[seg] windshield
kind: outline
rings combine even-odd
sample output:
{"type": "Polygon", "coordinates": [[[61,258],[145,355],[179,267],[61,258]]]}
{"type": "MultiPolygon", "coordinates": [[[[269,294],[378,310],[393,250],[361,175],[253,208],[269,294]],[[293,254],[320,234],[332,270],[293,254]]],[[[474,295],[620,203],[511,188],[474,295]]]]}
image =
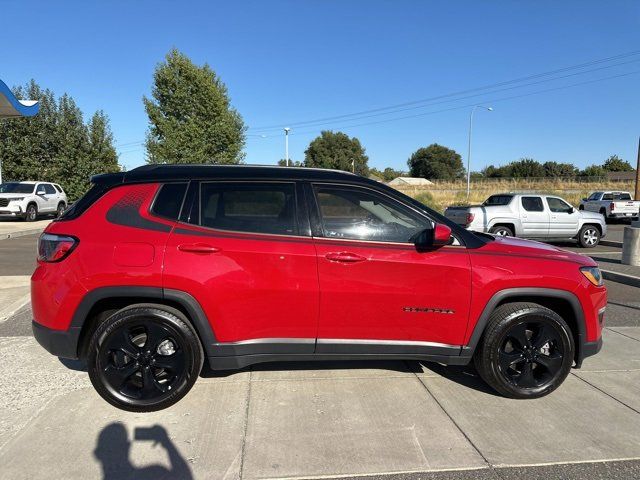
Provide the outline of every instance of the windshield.
{"type": "Polygon", "coordinates": [[[34,184],[27,184],[15,182],[11,182],[9,183],[4,183],[0,184],[0,193],[11,193],[28,194],[33,193],[34,188],[34,184]]]}
{"type": "Polygon", "coordinates": [[[483,204],[483,206],[504,206],[508,205],[511,201],[513,197],[512,195],[491,195],[483,204]]]}

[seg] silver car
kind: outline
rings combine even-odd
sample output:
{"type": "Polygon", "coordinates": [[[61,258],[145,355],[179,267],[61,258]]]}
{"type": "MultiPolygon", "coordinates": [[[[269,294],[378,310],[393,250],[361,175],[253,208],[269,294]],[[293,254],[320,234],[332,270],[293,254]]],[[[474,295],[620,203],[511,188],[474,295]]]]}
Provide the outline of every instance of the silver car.
{"type": "Polygon", "coordinates": [[[505,236],[516,236],[524,238],[549,240],[554,239],[561,240],[576,239],[582,247],[589,248],[595,247],[606,234],[607,229],[604,217],[599,213],[580,211],[556,195],[504,193],[490,196],[482,205],[470,206],[449,206],[444,213],[447,218],[471,230],[505,236]]]}

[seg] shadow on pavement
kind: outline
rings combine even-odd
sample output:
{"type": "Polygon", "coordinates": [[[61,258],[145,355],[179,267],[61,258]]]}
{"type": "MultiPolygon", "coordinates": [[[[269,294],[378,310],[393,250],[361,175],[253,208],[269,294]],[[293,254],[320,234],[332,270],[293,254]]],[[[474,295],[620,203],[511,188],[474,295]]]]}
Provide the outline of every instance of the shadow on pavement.
{"type": "Polygon", "coordinates": [[[99,434],[96,447],[93,452],[95,457],[101,464],[104,480],[119,480],[129,479],[133,480],[170,479],[183,479],[188,480],[193,478],[191,470],[169,438],[165,428],[158,425],[148,428],[134,428],[134,441],[151,441],[155,445],[161,445],[167,452],[171,467],[170,469],[158,464],[144,467],[137,467],[130,463],[129,456],[131,445],[126,428],[122,423],[115,422],[106,426],[99,434]]]}
{"type": "Polygon", "coordinates": [[[299,371],[308,370],[312,371],[339,370],[380,369],[385,370],[396,371],[402,373],[419,373],[423,371],[417,362],[405,362],[400,360],[342,361],[331,361],[319,360],[317,361],[266,362],[256,364],[237,370],[212,370],[206,362],[201,372],[200,376],[204,378],[222,378],[249,371],[299,371]]]}

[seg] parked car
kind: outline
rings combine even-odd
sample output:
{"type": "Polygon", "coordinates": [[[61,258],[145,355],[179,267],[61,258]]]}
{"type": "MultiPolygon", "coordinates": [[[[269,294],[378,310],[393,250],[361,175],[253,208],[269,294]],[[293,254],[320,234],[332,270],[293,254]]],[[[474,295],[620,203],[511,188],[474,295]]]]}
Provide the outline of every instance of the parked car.
{"type": "Polygon", "coordinates": [[[0,217],[7,216],[17,218],[22,218],[30,222],[36,220],[40,214],[52,214],[58,217],[62,215],[67,205],[67,198],[66,194],[60,185],[46,182],[9,182],[0,184],[0,217]]]}
{"type": "Polygon", "coordinates": [[[54,356],[86,360],[89,376],[98,393],[114,406],[134,412],[163,409],[181,399],[195,383],[205,360],[212,369],[238,369],[258,362],[369,359],[410,359],[462,366],[473,360],[482,378],[502,395],[515,398],[535,398],[548,394],[563,382],[573,365],[579,369],[584,358],[600,351],[607,295],[598,266],[591,258],[541,243],[471,232],[388,186],[350,173],[307,168],[236,166],[182,166],[157,165],[94,177],[92,189],[46,229],[39,240],[38,265],[32,277],[33,336],[54,356]]]}
{"type": "Polygon", "coordinates": [[[630,192],[620,191],[600,191],[592,193],[588,198],[583,198],[578,208],[585,211],[598,212],[607,219],[622,219],[637,220],[640,216],[640,201],[634,201],[630,192]]]}
{"type": "Polygon", "coordinates": [[[445,217],[470,230],[494,234],[500,236],[514,236],[531,239],[552,240],[561,240],[576,239],[583,248],[594,248],[607,233],[606,222],[601,214],[577,210],[562,198],[552,195],[507,193],[490,196],[482,205],[470,206],[449,206],[444,213],[445,217]]]}

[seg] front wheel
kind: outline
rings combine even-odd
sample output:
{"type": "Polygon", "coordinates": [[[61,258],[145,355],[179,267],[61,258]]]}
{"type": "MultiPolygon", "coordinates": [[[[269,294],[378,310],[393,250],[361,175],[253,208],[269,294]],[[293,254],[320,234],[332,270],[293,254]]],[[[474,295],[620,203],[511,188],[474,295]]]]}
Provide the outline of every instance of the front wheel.
{"type": "Polygon", "coordinates": [[[109,403],[123,410],[138,412],[156,411],[169,407],[185,396],[194,384],[201,370],[204,358],[202,347],[195,331],[180,311],[160,305],[140,304],[127,307],[117,312],[99,325],[90,340],[87,359],[89,377],[97,392],[109,403]]]}
{"type": "Polygon", "coordinates": [[[63,214],[66,208],[65,204],[61,202],[58,206],[56,212],[56,218],[60,218],[63,214]]]}
{"type": "Polygon", "coordinates": [[[30,222],[36,221],[37,220],[38,212],[37,206],[34,204],[29,204],[27,207],[25,214],[25,221],[30,222]]]}
{"type": "Polygon", "coordinates": [[[598,228],[592,225],[584,225],[580,230],[578,236],[578,240],[580,244],[583,248],[592,248],[598,245],[600,240],[600,232],[598,228]]]}
{"type": "Polygon", "coordinates": [[[538,398],[548,394],[557,388],[569,374],[574,359],[574,342],[569,328],[565,321],[553,311],[538,304],[518,302],[503,305],[497,308],[490,317],[483,339],[475,355],[474,360],[478,373],[491,387],[504,396],[521,399],[530,398],[538,398]]]}

